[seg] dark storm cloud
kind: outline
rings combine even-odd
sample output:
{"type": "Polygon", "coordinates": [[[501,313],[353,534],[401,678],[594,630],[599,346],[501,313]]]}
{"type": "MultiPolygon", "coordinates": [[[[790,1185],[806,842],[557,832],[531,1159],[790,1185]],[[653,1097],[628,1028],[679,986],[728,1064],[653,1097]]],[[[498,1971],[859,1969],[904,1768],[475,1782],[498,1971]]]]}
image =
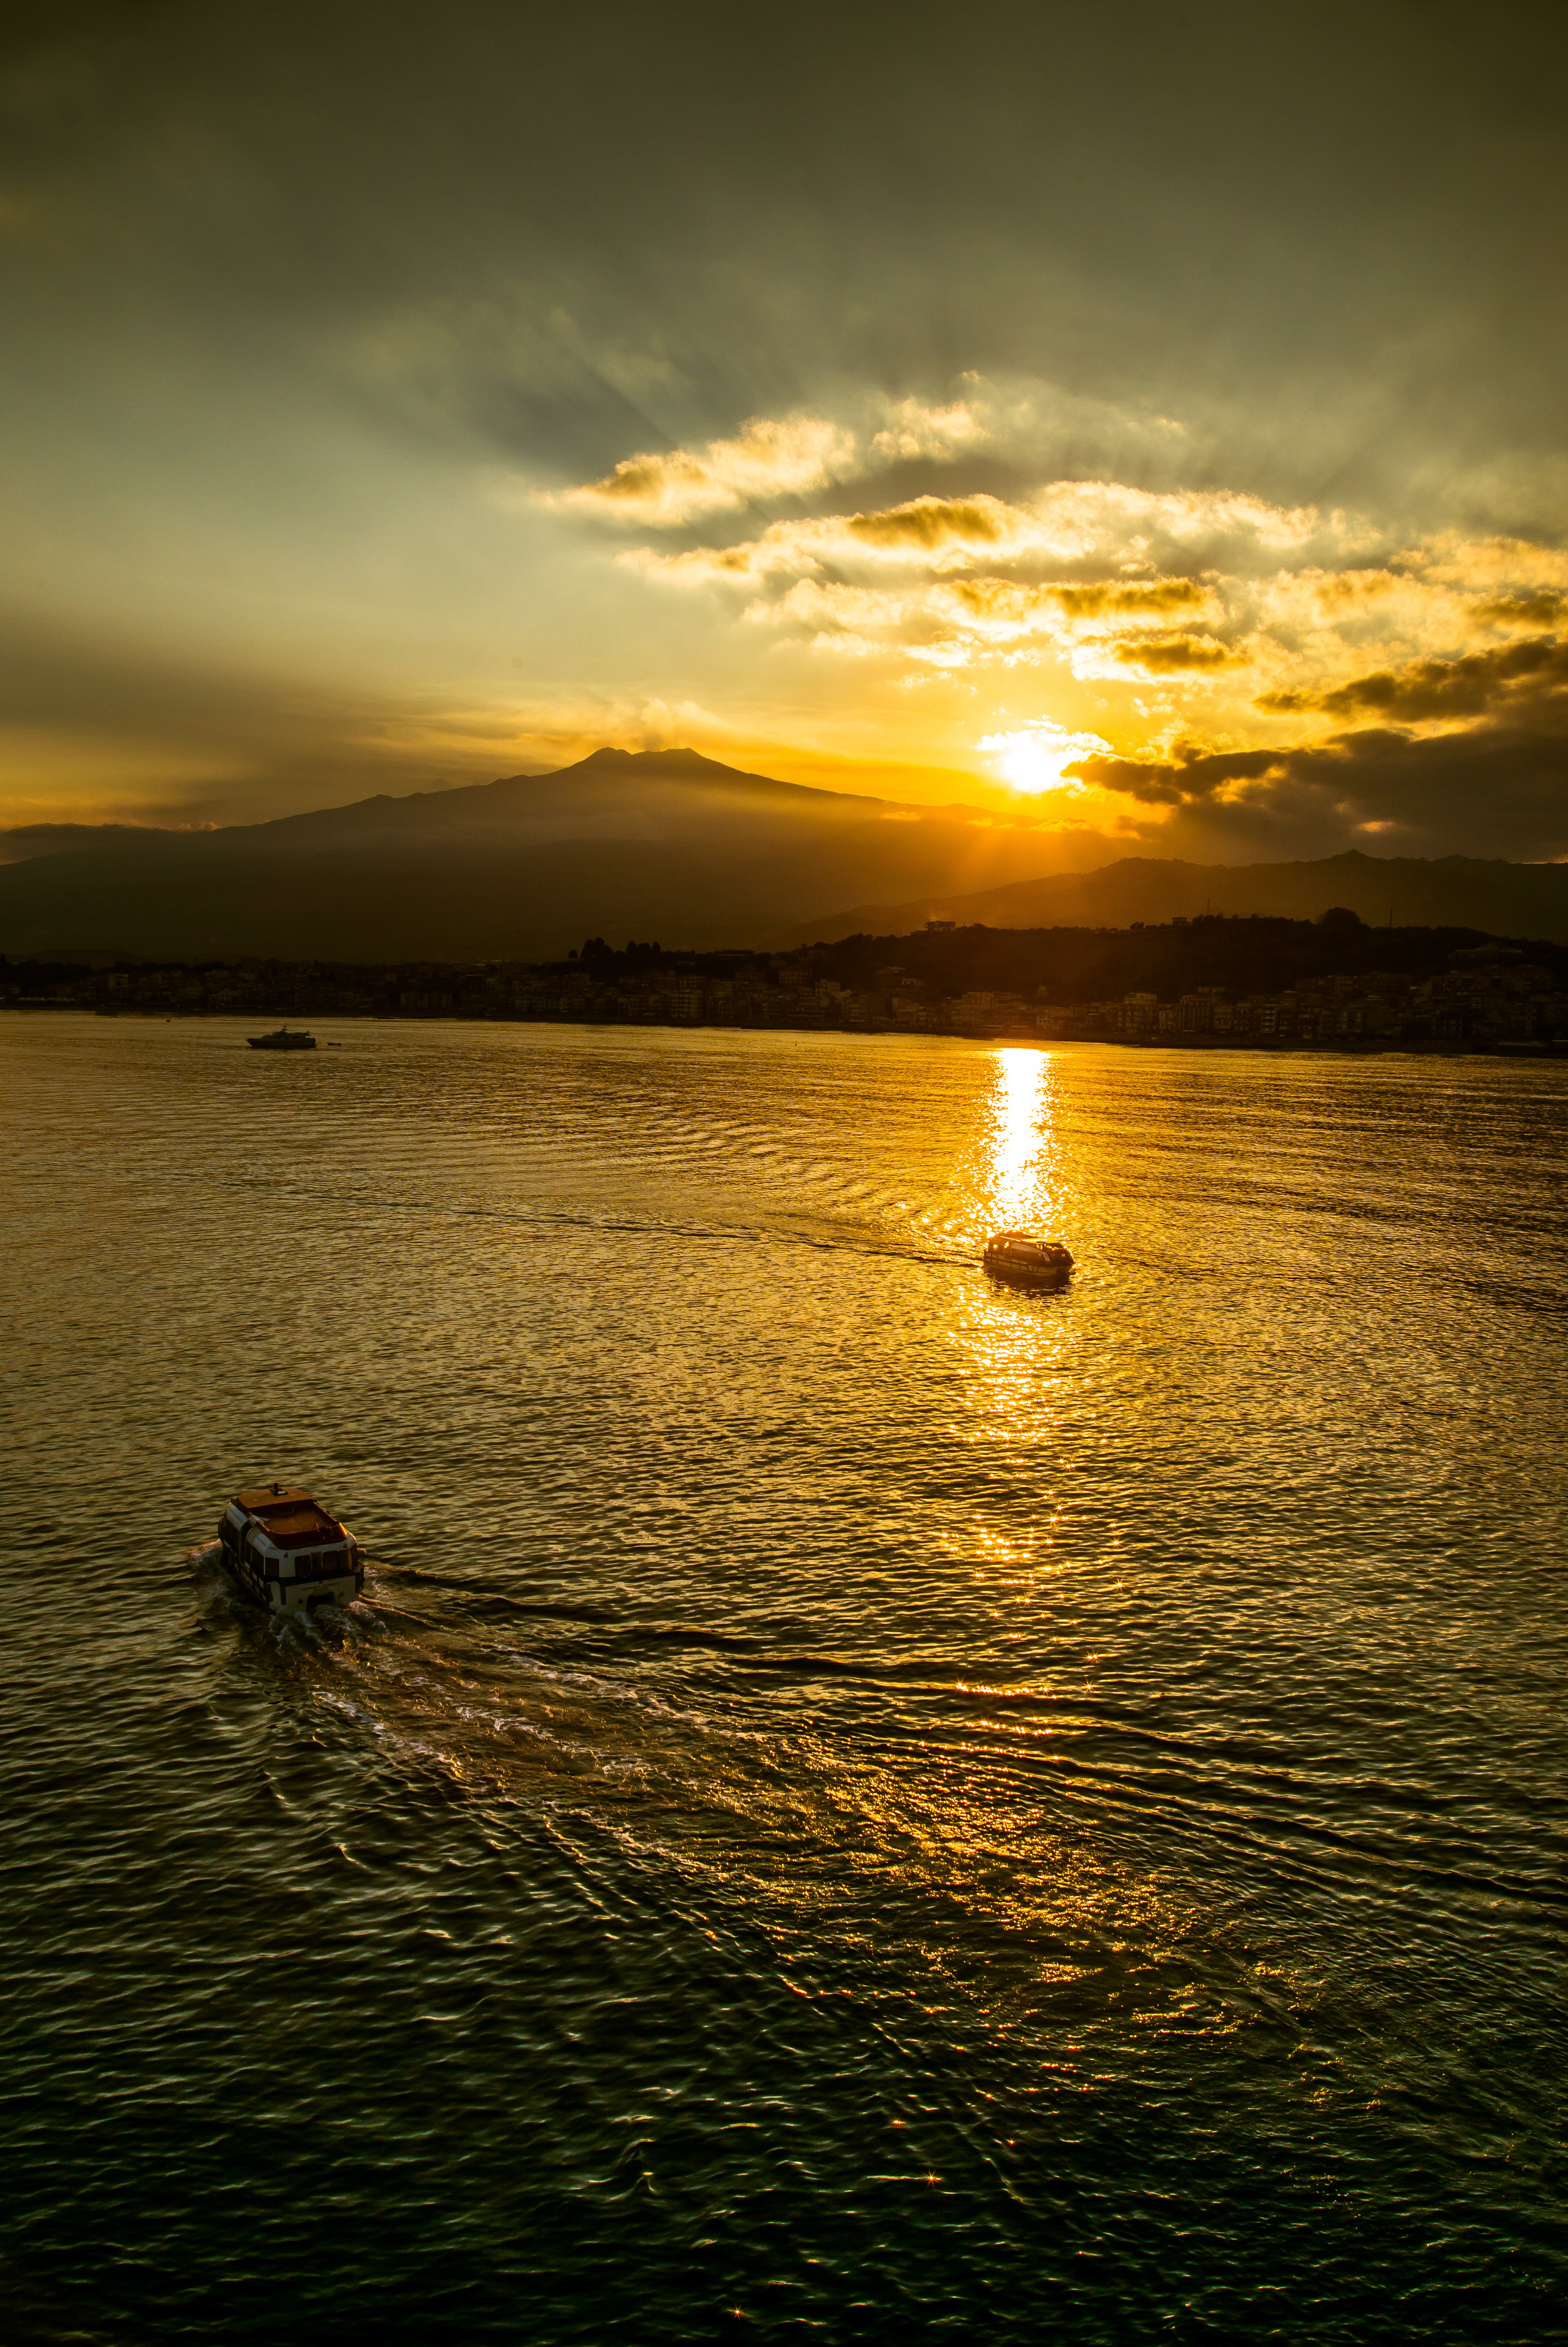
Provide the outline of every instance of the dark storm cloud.
{"type": "Polygon", "coordinates": [[[1356,678],[1330,690],[1293,690],[1261,695],[1256,705],[1276,714],[1315,712],[1344,717],[1375,713],[1392,720],[1416,723],[1479,717],[1503,702],[1554,696],[1568,687],[1568,642],[1542,636],[1453,660],[1427,660],[1356,678]]]}
{"type": "Polygon", "coordinates": [[[10,73],[13,199],[72,224],[75,270],[130,266],[151,302],[202,297],[242,328],[330,329],[364,397],[410,430],[470,433],[576,473],[586,449],[611,464],[641,425],[675,441],[854,384],[938,385],[965,368],[1027,374],[1200,417],[1230,416],[1249,486],[1319,496],[1384,487],[1411,456],[1522,461],[1556,448],[1564,313],[1542,293],[1556,273],[1563,163],[1549,52],[1561,45],[1555,21],[1521,12],[1476,27],[1457,5],[1324,5],[1308,18],[1226,5],[1179,16],[1148,4],[1106,15],[1062,6],[993,5],[902,19],[814,5],[743,22],[719,6],[559,8],[232,1],[222,9],[185,5],[36,11],[10,73]]]}
{"type": "Polygon", "coordinates": [[[1350,845],[1373,845],[1389,853],[1494,855],[1532,862],[1568,856],[1568,710],[1553,723],[1536,711],[1530,723],[1499,722],[1431,738],[1389,727],[1355,731],[1321,744],[1218,754],[1193,752],[1161,764],[1091,758],[1068,770],[1071,774],[1147,805],[1171,807],[1176,819],[1161,828],[1159,852],[1173,854],[1324,853],[1350,845]]]}
{"type": "Polygon", "coordinates": [[[1151,805],[1186,805],[1210,799],[1228,784],[1262,777],[1280,764],[1278,753],[1264,750],[1214,754],[1193,753],[1166,762],[1138,762],[1108,757],[1091,757],[1066,768],[1068,775],[1151,805]]]}

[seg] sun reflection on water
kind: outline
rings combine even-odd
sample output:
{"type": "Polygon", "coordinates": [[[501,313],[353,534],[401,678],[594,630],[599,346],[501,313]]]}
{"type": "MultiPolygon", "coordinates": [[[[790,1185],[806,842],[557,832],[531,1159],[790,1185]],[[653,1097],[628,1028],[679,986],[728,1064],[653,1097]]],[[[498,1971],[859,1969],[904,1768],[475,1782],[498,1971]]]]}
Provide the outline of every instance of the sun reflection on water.
{"type": "MultiPolygon", "coordinates": [[[[1054,1527],[1059,1503],[1049,1462],[1059,1431],[1064,1391],[1061,1384],[1080,1340],[1068,1291],[1032,1294],[982,1280],[965,1291],[954,1330],[968,1357],[963,1440],[986,1447],[1000,1444],[1014,1463],[965,1530],[965,1549],[983,1578],[1000,1583],[1015,1576],[1018,1601],[1025,1603],[1041,1573],[1051,1573],[1054,1527]],[[1029,1477],[1028,1502],[1009,1479],[1019,1471],[1029,1477]]],[[[1055,1054],[1027,1047],[997,1047],[991,1053],[981,1112],[962,1171],[965,1220],[976,1243],[1002,1228],[1020,1227],[1072,1245],[1071,1209],[1077,1201],[1055,1054]]]]}
{"type": "Polygon", "coordinates": [[[1049,1054],[1027,1048],[1006,1048],[996,1051],[985,1197],[992,1229],[1017,1225],[1039,1228],[1047,1236],[1057,1207],[1058,1173],[1053,1122],[1052,1061],[1049,1054]]]}

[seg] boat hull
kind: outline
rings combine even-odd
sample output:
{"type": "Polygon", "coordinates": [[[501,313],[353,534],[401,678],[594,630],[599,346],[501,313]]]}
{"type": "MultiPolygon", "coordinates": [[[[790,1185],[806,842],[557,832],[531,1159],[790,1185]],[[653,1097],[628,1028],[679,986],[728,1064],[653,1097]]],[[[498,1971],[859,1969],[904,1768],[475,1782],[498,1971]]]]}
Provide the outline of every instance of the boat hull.
{"type": "Polygon", "coordinates": [[[1062,1244],[1016,1230],[998,1234],[987,1243],[981,1258],[984,1271],[999,1282],[1026,1290],[1051,1291],[1066,1287],[1074,1266],[1071,1255],[1062,1244]]]}
{"type": "Polygon", "coordinates": [[[996,1264],[988,1263],[983,1266],[989,1276],[999,1284],[1026,1290],[1047,1292],[1060,1291],[1068,1286],[1071,1275],[1071,1266],[1049,1272],[1040,1272],[1013,1269],[996,1264]]]}

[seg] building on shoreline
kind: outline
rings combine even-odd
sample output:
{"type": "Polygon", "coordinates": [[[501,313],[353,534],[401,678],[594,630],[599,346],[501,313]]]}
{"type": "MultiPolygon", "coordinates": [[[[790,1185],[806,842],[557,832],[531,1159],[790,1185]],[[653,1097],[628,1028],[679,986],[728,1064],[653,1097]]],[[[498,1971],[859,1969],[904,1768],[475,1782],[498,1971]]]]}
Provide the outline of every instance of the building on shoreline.
{"type": "Polygon", "coordinates": [[[1419,974],[1385,968],[1304,979],[1282,988],[1247,991],[1208,983],[1166,997],[1147,987],[1101,999],[1051,1000],[1049,990],[973,986],[946,995],[897,964],[882,964],[859,986],[823,968],[820,949],[784,955],[647,956],[641,968],[607,952],[550,965],[336,965],[325,963],[152,964],[100,970],[22,964],[0,968],[0,1003],[21,1009],[71,1006],[108,1012],[536,1020],[629,1025],[919,1033],[1020,1041],[1098,1040],[1149,1047],[1547,1049],[1568,1042],[1568,992],[1562,973],[1507,945],[1459,950],[1446,968],[1419,974]]]}
{"type": "Polygon", "coordinates": [[[936,926],[900,937],[858,936],[781,948],[671,949],[634,940],[619,949],[594,937],[562,959],[487,963],[140,960],[102,955],[0,962],[0,1007],[75,1006],[105,1013],[548,1020],[606,1024],[916,1033],[1020,1041],[1097,1040],[1137,1047],[1548,1050],[1568,1040],[1568,946],[1452,928],[1369,928],[1342,907],[1315,920],[1215,917],[1120,929],[1011,930],[936,926]]]}

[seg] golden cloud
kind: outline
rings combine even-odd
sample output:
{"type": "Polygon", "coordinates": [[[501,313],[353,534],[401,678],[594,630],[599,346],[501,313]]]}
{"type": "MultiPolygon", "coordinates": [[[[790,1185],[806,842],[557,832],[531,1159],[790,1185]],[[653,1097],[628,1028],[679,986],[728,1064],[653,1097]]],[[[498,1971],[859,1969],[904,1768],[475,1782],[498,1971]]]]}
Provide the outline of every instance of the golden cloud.
{"type": "Polygon", "coordinates": [[[992,545],[1004,536],[1011,517],[1004,503],[989,496],[956,500],[927,496],[896,507],[877,512],[856,514],[845,518],[841,526],[853,541],[872,547],[899,548],[933,548],[953,541],[992,545]]]}
{"type": "MultiPolygon", "coordinates": [[[[1342,516],[1321,517],[1314,508],[1281,508],[1249,496],[1228,492],[1154,493],[1105,481],[1058,481],[1021,503],[983,494],[954,498],[927,495],[894,507],[775,522],[758,538],[726,548],[702,547],[674,557],[649,557],[645,567],[693,577],[702,570],[805,573],[828,563],[938,561],[958,569],[971,546],[1010,561],[1080,565],[1093,572],[1190,573],[1209,565],[1194,555],[1224,557],[1229,568],[1255,576],[1276,565],[1283,551],[1346,554],[1355,542],[1342,516]]],[[[741,441],[712,444],[701,457],[687,452],[627,458],[601,481],[560,494],[554,505],[622,520],[676,527],[699,514],[770,496],[802,493],[843,477],[855,455],[853,436],[811,437],[832,429],[800,420],[790,425],[751,425],[741,441]]]]}
{"type": "Polygon", "coordinates": [[[1361,610],[1407,588],[1407,579],[1385,568],[1350,569],[1337,574],[1318,575],[1311,581],[1320,606],[1327,610],[1361,610]]]}
{"type": "Polygon", "coordinates": [[[894,406],[887,425],[872,438],[869,453],[874,462],[888,465],[922,459],[948,460],[996,437],[994,421],[967,400],[937,408],[911,396],[894,406]]]}
{"type": "MultiPolygon", "coordinates": [[[[1368,715],[1414,723],[1466,722],[1513,691],[1551,691],[1545,638],[1501,647],[1490,630],[1552,628],[1568,610],[1568,557],[1512,539],[1399,541],[1355,515],[1282,505],[1227,488],[1151,489],[1117,478],[1049,479],[1029,497],[927,493],[892,504],[779,518],[753,536],[663,552],[645,544],[619,558],[663,583],[743,589],[744,621],[842,656],[890,659],[913,673],[1016,669],[1053,657],[1067,665],[1085,717],[1143,686],[1157,689],[1129,708],[1139,727],[1166,729],[1183,691],[1230,693],[1223,719],[1238,748],[1260,731],[1259,718],[1368,715]]],[[[667,527],[764,496],[815,492],[886,462],[959,460],[1023,428],[986,386],[967,383],[964,396],[943,407],[907,400],[860,435],[810,416],[753,422],[734,439],[660,457],[636,456],[561,502],[667,527]]]]}
{"type": "Polygon", "coordinates": [[[1123,639],[1112,647],[1111,657],[1122,666],[1153,675],[1208,671],[1239,664],[1240,655],[1231,647],[1211,637],[1173,633],[1123,639]]]}
{"type": "MultiPolygon", "coordinates": [[[[1001,388],[972,374],[963,377],[964,395],[940,405],[914,397],[865,403],[856,425],[807,414],[750,420],[735,438],[710,441],[703,448],[634,454],[597,480],[542,497],[544,504],[619,523],[671,528],[701,517],[775,498],[810,494],[838,482],[918,461],[949,464],[989,448],[1019,457],[1071,434],[1165,451],[1184,436],[1180,424],[1072,395],[1041,383],[1001,388]]],[[[629,390],[639,391],[648,371],[645,362],[629,390]]]]}
{"type": "Polygon", "coordinates": [[[1409,723],[1477,717],[1489,713],[1501,701],[1522,691],[1539,696],[1568,689],[1568,644],[1552,637],[1537,637],[1451,661],[1428,660],[1358,676],[1329,690],[1296,689],[1260,695],[1257,705],[1275,713],[1318,712],[1345,719],[1371,713],[1409,723]]]}
{"type": "Polygon", "coordinates": [[[1495,625],[1550,627],[1559,623],[1568,604],[1568,598],[1558,589],[1541,589],[1532,592],[1517,593],[1493,599],[1476,607],[1474,616],[1480,620],[1495,625]]]}
{"type": "Polygon", "coordinates": [[[1177,577],[1147,583],[1127,584],[1109,581],[1081,585],[1052,583],[1043,590],[1054,598],[1066,618],[1087,620],[1108,615],[1122,620],[1133,617],[1163,618],[1177,611],[1217,603],[1213,589],[1192,579],[1177,577]]]}
{"type": "Polygon", "coordinates": [[[735,439],[710,442],[701,454],[677,449],[662,455],[641,454],[622,460],[602,479],[563,492],[546,500],[556,507],[622,523],[665,528],[681,527],[700,515],[740,508],[751,502],[810,493],[845,477],[856,461],[855,436],[823,419],[799,416],[782,420],[753,419],[735,439]]]}

